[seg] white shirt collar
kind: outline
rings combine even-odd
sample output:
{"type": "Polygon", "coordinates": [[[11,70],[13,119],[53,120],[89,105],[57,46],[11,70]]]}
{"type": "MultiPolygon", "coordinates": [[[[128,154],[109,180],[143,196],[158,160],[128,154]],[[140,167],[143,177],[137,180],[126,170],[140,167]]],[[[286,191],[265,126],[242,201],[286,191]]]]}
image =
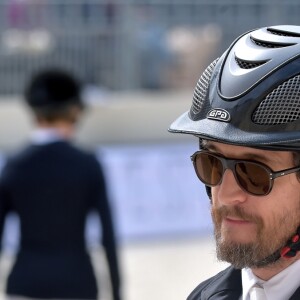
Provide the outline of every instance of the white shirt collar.
{"type": "Polygon", "coordinates": [[[59,133],[59,131],[53,128],[38,128],[33,131],[31,135],[31,142],[36,145],[43,145],[51,143],[58,141],[64,140],[63,136],[59,133]]]}
{"type": "Polygon", "coordinates": [[[247,268],[242,269],[242,277],[243,295],[242,300],[249,300],[249,291],[253,285],[257,283],[263,286],[266,295],[268,300],[276,300],[289,299],[294,293],[300,285],[300,275],[299,277],[300,269],[300,260],[298,260],[292,264],[288,267],[267,281],[264,281],[255,276],[251,270],[247,268]]]}
{"type": "Polygon", "coordinates": [[[243,293],[242,300],[249,300],[249,292],[251,288],[255,285],[258,279],[252,272],[251,269],[247,268],[243,268],[241,272],[242,278],[242,287],[243,293]]]}

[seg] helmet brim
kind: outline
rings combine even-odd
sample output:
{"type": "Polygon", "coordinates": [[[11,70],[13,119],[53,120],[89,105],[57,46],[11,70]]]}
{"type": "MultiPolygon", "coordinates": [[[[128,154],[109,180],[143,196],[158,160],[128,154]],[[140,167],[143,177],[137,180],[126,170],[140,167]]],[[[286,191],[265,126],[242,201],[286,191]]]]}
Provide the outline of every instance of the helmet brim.
{"type": "Polygon", "coordinates": [[[299,132],[285,132],[281,133],[275,132],[245,132],[229,123],[223,122],[217,122],[206,118],[196,121],[191,119],[188,111],[183,114],[174,121],[169,128],[168,131],[172,133],[190,134],[202,139],[211,140],[232,145],[249,147],[262,149],[273,150],[300,151],[299,132]]]}

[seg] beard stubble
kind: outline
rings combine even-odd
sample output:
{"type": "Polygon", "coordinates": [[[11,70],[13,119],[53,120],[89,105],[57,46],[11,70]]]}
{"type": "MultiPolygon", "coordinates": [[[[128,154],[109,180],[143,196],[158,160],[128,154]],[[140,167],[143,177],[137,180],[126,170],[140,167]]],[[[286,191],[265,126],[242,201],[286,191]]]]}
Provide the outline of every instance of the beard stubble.
{"type": "Polygon", "coordinates": [[[259,268],[274,265],[280,257],[280,251],[285,245],[288,240],[296,231],[299,224],[299,213],[293,217],[291,223],[291,212],[283,211],[281,215],[272,217],[272,221],[274,225],[272,228],[267,228],[260,216],[249,213],[239,206],[232,206],[230,207],[224,206],[217,208],[212,206],[211,213],[214,224],[214,233],[216,242],[217,258],[221,261],[225,261],[233,265],[235,268],[240,269],[247,267],[252,268],[259,268]],[[222,222],[227,216],[234,217],[254,223],[256,227],[255,237],[253,241],[246,243],[236,242],[224,237],[224,233],[222,227],[222,222]]]}

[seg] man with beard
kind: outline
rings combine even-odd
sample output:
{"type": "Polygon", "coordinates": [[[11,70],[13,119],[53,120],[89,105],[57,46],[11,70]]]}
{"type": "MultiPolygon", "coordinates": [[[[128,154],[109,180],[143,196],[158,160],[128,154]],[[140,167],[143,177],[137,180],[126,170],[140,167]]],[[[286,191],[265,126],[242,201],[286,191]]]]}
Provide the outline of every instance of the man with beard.
{"type": "Polygon", "coordinates": [[[220,58],[211,63],[201,76],[195,88],[191,109],[178,118],[170,127],[169,132],[192,134],[200,139],[200,150],[191,156],[197,176],[204,183],[211,202],[211,214],[213,218],[218,260],[229,262],[231,266],[200,284],[189,296],[187,300],[226,300],[245,300],[260,299],[277,300],[300,300],[300,125],[300,26],[281,25],[262,28],[248,32],[239,37],[220,58]]]}

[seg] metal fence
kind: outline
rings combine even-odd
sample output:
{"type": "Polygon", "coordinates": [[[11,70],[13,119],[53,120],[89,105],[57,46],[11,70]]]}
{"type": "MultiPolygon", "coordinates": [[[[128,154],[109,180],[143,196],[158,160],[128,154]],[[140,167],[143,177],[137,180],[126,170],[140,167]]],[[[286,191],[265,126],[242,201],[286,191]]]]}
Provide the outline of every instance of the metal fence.
{"type": "Polygon", "coordinates": [[[298,24],[300,5],[299,1],[256,0],[109,0],[11,0],[0,3],[0,94],[13,94],[21,92],[26,81],[32,72],[47,66],[57,66],[66,68],[75,73],[86,83],[103,86],[116,90],[143,88],[153,89],[183,87],[189,83],[193,84],[200,72],[213,56],[219,55],[236,36],[249,29],[275,24],[298,24]],[[191,71],[197,60],[201,61],[197,66],[197,70],[191,71]]]}

